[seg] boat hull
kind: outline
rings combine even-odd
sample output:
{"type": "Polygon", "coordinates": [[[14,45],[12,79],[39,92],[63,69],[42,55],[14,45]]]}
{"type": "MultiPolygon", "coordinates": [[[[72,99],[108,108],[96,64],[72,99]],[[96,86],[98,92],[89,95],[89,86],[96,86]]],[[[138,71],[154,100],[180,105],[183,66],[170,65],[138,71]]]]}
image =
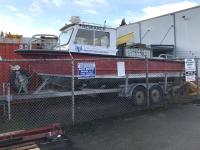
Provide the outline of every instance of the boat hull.
{"type": "Polygon", "coordinates": [[[180,61],[158,60],[150,59],[147,61],[142,58],[122,58],[114,56],[108,56],[87,54],[75,53],[70,54],[69,52],[65,51],[58,51],[32,50],[28,50],[24,49],[16,50],[19,45],[15,44],[0,44],[0,55],[4,60],[0,64],[0,69],[1,73],[0,77],[1,83],[10,83],[10,76],[11,72],[10,67],[12,65],[19,65],[22,70],[26,70],[33,78],[31,85],[35,87],[31,89],[34,89],[47,79],[50,81],[48,81],[49,87],[55,87],[58,89],[59,85],[64,90],[68,89],[69,90],[71,89],[72,81],[72,76],[75,81],[75,88],[77,89],[85,87],[90,88],[108,88],[119,87],[120,85],[125,83],[125,77],[118,77],[118,68],[117,66],[118,62],[124,62],[125,70],[125,74],[128,75],[129,81],[130,83],[145,82],[146,72],[148,72],[151,82],[158,82],[164,79],[165,75],[167,75],[171,78],[175,78],[180,77],[180,74],[184,72],[184,63],[180,61]],[[79,63],[91,63],[95,64],[95,76],[90,79],[79,79],[78,68],[79,63]],[[74,78],[73,75],[73,69],[74,71],[74,78]]]}

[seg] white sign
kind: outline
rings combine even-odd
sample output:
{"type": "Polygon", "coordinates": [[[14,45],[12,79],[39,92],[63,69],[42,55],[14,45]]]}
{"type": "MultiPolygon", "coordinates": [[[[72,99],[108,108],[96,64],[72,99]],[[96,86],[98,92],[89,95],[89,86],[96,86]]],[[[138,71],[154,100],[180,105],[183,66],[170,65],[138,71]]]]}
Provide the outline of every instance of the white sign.
{"type": "Polygon", "coordinates": [[[196,72],[186,72],[185,79],[186,77],[186,81],[196,81],[196,72]]]}
{"type": "Polygon", "coordinates": [[[186,81],[196,81],[196,67],[195,60],[193,59],[185,59],[185,75],[186,81]]]}
{"type": "Polygon", "coordinates": [[[96,68],[95,63],[78,63],[78,79],[86,79],[95,78],[96,74],[96,68]]]}
{"type": "Polygon", "coordinates": [[[196,69],[195,60],[193,59],[185,59],[185,70],[188,71],[196,71],[196,69]]]}
{"type": "Polygon", "coordinates": [[[117,68],[118,76],[120,77],[124,77],[125,75],[125,63],[123,62],[117,62],[117,68]]]}

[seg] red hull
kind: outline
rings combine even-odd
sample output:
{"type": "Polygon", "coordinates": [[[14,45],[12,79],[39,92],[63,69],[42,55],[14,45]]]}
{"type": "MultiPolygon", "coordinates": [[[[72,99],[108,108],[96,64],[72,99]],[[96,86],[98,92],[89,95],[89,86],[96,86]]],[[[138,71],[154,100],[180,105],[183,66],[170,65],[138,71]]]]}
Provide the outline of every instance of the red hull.
{"type": "MultiPolygon", "coordinates": [[[[29,73],[40,73],[62,75],[66,75],[71,76],[72,72],[70,56],[68,53],[63,54],[53,53],[44,54],[38,53],[16,53],[15,50],[19,48],[19,44],[0,44],[0,56],[4,59],[12,59],[17,61],[10,62],[2,61],[0,64],[0,82],[8,83],[11,70],[9,65],[16,65],[16,64],[20,65],[22,69],[28,70],[29,73]],[[61,60],[46,60],[48,59],[63,59],[61,60]],[[69,60],[63,60],[67,58],[69,60]],[[24,61],[19,61],[22,60],[24,61]]],[[[115,62],[121,61],[125,62],[125,70],[126,74],[136,74],[145,73],[145,59],[125,59],[114,57],[108,57],[87,55],[73,54],[74,59],[80,59],[75,61],[75,75],[77,75],[78,70],[76,65],[80,62],[95,62],[96,66],[96,76],[106,76],[104,75],[112,76],[117,76],[117,63],[115,62]]],[[[148,60],[148,67],[149,73],[165,73],[184,72],[184,63],[182,62],[162,60],[148,60]]]]}

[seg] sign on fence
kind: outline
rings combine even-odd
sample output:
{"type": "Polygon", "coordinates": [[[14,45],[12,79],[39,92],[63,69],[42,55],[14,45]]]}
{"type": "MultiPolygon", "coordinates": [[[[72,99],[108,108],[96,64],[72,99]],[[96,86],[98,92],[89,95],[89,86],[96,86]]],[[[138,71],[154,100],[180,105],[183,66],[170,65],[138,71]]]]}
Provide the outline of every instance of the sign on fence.
{"type": "Polygon", "coordinates": [[[195,60],[193,59],[185,59],[185,75],[186,81],[196,81],[196,67],[195,60]]]}
{"type": "Polygon", "coordinates": [[[125,75],[125,63],[123,62],[117,62],[117,68],[118,76],[120,77],[124,77],[125,75]]]}
{"type": "Polygon", "coordinates": [[[78,79],[86,79],[95,78],[96,74],[96,67],[95,63],[91,62],[93,63],[90,62],[88,63],[78,63],[78,79]]]}

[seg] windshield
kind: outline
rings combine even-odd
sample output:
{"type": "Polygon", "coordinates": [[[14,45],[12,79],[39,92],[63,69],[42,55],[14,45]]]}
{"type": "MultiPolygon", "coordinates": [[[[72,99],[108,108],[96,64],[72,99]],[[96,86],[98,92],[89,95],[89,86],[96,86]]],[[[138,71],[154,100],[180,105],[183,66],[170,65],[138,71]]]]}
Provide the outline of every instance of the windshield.
{"type": "Polygon", "coordinates": [[[59,39],[60,37],[60,45],[62,46],[63,45],[67,45],[68,44],[73,31],[73,29],[72,29],[65,31],[61,33],[59,39]]]}

